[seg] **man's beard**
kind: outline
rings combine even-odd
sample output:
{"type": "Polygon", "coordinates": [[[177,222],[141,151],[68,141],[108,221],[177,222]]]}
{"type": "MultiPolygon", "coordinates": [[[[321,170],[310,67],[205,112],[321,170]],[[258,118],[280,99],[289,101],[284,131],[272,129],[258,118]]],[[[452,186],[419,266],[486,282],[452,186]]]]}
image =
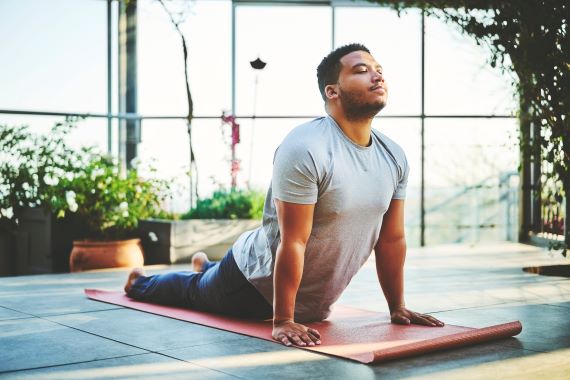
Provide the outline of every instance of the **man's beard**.
{"type": "Polygon", "coordinates": [[[386,106],[386,102],[368,103],[361,101],[358,96],[353,93],[339,89],[339,96],[345,112],[345,117],[349,120],[354,121],[366,119],[371,119],[386,106]]]}

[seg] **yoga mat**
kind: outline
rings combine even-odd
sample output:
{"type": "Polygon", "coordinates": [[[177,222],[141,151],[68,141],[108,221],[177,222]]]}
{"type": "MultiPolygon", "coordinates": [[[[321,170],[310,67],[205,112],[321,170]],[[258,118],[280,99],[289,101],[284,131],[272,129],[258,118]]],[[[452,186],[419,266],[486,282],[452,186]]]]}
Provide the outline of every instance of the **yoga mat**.
{"type": "MultiPolygon", "coordinates": [[[[350,359],[367,364],[420,355],[425,353],[460,347],[518,335],[522,330],[522,324],[518,321],[481,328],[473,328],[450,325],[442,327],[433,327],[414,325],[402,325],[392,324],[388,313],[375,312],[341,306],[336,306],[330,318],[324,321],[306,324],[321,333],[322,344],[314,347],[298,347],[304,349],[350,359]]],[[[271,321],[252,321],[196,311],[184,308],[165,306],[136,301],[128,297],[124,293],[91,289],[84,289],[88,298],[147,312],[272,341],[271,335],[272,327],[271,321]]]]}

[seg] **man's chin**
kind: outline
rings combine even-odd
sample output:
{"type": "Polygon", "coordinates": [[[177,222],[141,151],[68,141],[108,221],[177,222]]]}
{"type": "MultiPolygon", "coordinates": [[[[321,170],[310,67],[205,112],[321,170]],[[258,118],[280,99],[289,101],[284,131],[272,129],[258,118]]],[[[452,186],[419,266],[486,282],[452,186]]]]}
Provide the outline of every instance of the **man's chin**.
{"type": "Polygon", "coordinates": [[[381,110],[383,110],[386,105],[386,102],[387,101],[383,100],[376,103],[368,105],[368,107],[363,107],[363,111],[362,109],[363,114],[368,114],[373,116],[370,117],[373,117],[377,115],[381,110]]]}
{"type": "Polygon", "coordinates": [[[348,120],[354,120],[371,119],[377,115],[385,106],[387,102],[378,103],[363,105],[345,110],[345,113],[348,120]]]}
{"type": "Polygon", "coordinates": [[[382,99],[377,105],[378,109],[377,107],[377,112],[375,113],[378,113],[386,106],[387,102],[385,99],[382,99]]]}

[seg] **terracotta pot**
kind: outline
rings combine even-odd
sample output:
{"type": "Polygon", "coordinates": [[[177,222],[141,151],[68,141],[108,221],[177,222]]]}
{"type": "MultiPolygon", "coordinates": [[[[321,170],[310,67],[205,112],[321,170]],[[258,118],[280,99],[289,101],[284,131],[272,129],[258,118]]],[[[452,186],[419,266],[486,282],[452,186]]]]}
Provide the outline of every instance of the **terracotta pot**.
{"type": "Polygon", "coordinates": [[[144,264],[144,257],[140,242],[140,239],[130,239],[128,240],[104,241],[92,241],[88,240],[74,241],[70,257],[70,272],[76,272],[94,269],[121,267],[142,267],[144,264]]]}

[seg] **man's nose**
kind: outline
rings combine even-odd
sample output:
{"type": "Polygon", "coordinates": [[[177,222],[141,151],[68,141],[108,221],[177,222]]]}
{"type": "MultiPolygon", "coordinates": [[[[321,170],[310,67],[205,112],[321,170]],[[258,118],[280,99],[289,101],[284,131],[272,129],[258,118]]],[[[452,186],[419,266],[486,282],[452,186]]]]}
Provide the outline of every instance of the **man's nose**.
{"type": "Polygon", "coordinates": [[[375,83],[379,82],[383,83],[384,82],[384,78],[382,74],[375,71],[373,71],[372,80],[375,83]]]}

